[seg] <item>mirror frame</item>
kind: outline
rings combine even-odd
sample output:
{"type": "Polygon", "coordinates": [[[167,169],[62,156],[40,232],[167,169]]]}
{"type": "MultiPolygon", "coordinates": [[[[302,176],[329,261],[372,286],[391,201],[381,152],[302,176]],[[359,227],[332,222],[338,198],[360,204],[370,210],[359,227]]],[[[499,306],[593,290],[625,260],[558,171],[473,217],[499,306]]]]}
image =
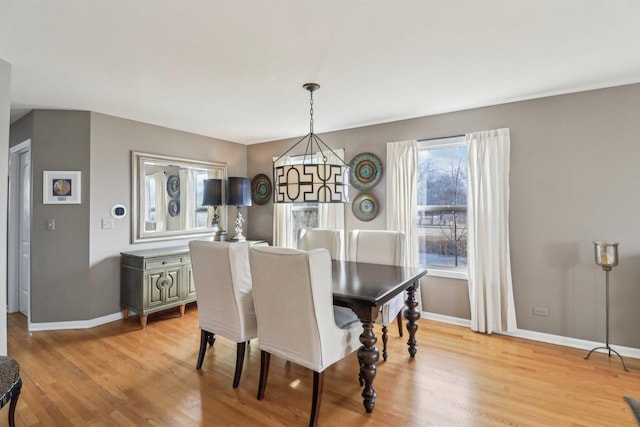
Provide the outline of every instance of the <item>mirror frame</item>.
{"type": "MultiPolygon", "coordinates": [[[[155,231],[145,231],[144,226],[145,218],[140,209],[145,190],[143,187],[145,182],[144,169],[145,162],[166,162],[167,165],[190,168],[205,169],[221,172],[223,182],[222,189],[222,199],[224,204],[227,176],[227,163],[203,161],[170,156],[131,151],[132,178],[131,197],[131,243],[140,243],[156,241],[180,239],[194,237],[213,236],[214,232],[211,228],[187,230],[155,231]]],[[[227,224],[227,208],[225,204],[218,207],[219,221],[221,227],[226,230],[227,224]]]]}

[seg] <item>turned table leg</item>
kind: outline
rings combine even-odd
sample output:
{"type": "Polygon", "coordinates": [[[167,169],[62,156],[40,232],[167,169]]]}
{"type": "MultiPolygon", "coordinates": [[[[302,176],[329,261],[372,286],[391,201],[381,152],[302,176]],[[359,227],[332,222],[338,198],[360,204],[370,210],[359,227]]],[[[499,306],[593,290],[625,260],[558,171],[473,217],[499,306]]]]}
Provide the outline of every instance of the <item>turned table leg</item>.
{"type": "Polygon", "coordinates": [[[180,305],[180,313],[181,317],[184,317],[185,311],[185,309],[186,305],[184,304],[182,305],[180,305]]]}
{"type": "Polygon", "coordinates": [[[126,320],[127,318],[128,320],[129,310],[128,308],[127,308],[123,308],[122,311],[123,318],[126,320]]]}
{"type": "Polygon", "coordinates": [[[375,400],[377,395],[373,387],[373,382],[376,375],[376,364],[379,359],[379,352],[375,345],[377,339],[373,331],[374,320],[362,320],[363,328],[363,332],[360,336],[360,341],[363,345],[358,351],[358,358],[360,362],[360,378],[364,383],[364,387],[362,392],[363,404],[367,413],[371,413],[375,405],[375,400]]]}
{"type": "Polygon", "coordinates": [[[405,301],[408,308],[404,310],[404,315],[407,320],[406,326],[409,333],[408,350],[410,357],[415,357],[418,343],[415,337],[418,327],[417,321],[420,317],[420,313],[416,308],[418,304],[415,298],[415,293],[419,282],[415,282],[412,286],[407,289],[407,300],[405,301]]]}
{"type": "Polygon", "coordinates": [[[142,316],[141,314],[140,319],[140,323],[143,329],[145,329],[147,324],[147,316],[142,316]]]}

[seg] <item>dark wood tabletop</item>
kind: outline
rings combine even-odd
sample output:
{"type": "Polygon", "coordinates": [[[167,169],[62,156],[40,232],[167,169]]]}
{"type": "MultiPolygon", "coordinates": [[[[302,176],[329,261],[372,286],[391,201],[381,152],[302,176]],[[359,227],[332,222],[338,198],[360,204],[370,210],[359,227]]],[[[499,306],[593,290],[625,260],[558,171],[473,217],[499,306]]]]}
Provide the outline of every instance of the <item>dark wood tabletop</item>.
{"type": "Polygon", "coordinates": [[[426,274],[426,269],[346,261],[332,260],[332,284],[334,304],[339,306],[350,307],[355,303],[378,308],[406,289],[426,274]]]}

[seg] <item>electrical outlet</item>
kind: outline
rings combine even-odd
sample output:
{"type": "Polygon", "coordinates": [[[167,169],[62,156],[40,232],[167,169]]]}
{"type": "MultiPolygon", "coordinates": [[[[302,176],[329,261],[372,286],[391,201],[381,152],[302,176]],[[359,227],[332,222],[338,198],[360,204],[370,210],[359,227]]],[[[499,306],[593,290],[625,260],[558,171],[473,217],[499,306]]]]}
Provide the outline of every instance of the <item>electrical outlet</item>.
{"type": "Polygon", "coordinates": [[[49,231],[55,231],[55,219],[47,219],[46,222],[46,230],[49,231]]]}
{"type": "Polygon", "coordinates": [[[114,219],[110,218],[104,218],[106,219],[102,219],[102,229],[113,229],[114,227],[114,219]]]}
{"type": "Polygon", "coordinates": [[[547,317],[549,315],[549,311],[548,308],[544,307],[541,307],[533,306],[533,314],[539,316],[547,317]]]}

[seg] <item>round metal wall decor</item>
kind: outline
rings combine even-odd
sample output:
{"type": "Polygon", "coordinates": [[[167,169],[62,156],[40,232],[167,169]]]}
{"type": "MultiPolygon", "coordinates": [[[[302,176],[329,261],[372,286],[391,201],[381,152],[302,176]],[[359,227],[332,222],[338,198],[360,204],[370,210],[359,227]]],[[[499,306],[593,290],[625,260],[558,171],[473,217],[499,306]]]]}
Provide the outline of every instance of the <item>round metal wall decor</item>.
{"type": "Polygon", "coordinates": [[[362,153],[357,155],[351,160],[350,167],[350,182],[352,186],[362,191],[368,190],[374,187],[379,181],[382,175],[382,164],[379,158],[375,155],[371,153],[362,153]]]}
{"type": "Polygon", "coordinates": [[[271,199],[272,191],[272,185],[269,177],[264,174],[258,174],[252,179],[251,186],[252,197],[253,203],[259,205],[263,205],[267,203],[271,199]]]}
{"type": "Polygon", "coordinates": [[[176,175],[172,175],[168,178],[166,186],[168,195],[172,198],[174,198],[179,197],[180,191],[180,180],[178,176],[176,175]]]}
{"type": "Polygon", "coordinates": [[[168,212],[171,217],[173,217],[177,216],[180,212],[180,203],[179,199],[172,199],[169,201],[168,208],[168,212]]]}
{"type": "Polygon", "coordinates": [[[352,205],[352,211],[356,218],[364,222],[370,221],[377,216],[379,211],[379,207],[377,199],[371,194],[364,193],[359,195],[353,200],[352,205]]]}

